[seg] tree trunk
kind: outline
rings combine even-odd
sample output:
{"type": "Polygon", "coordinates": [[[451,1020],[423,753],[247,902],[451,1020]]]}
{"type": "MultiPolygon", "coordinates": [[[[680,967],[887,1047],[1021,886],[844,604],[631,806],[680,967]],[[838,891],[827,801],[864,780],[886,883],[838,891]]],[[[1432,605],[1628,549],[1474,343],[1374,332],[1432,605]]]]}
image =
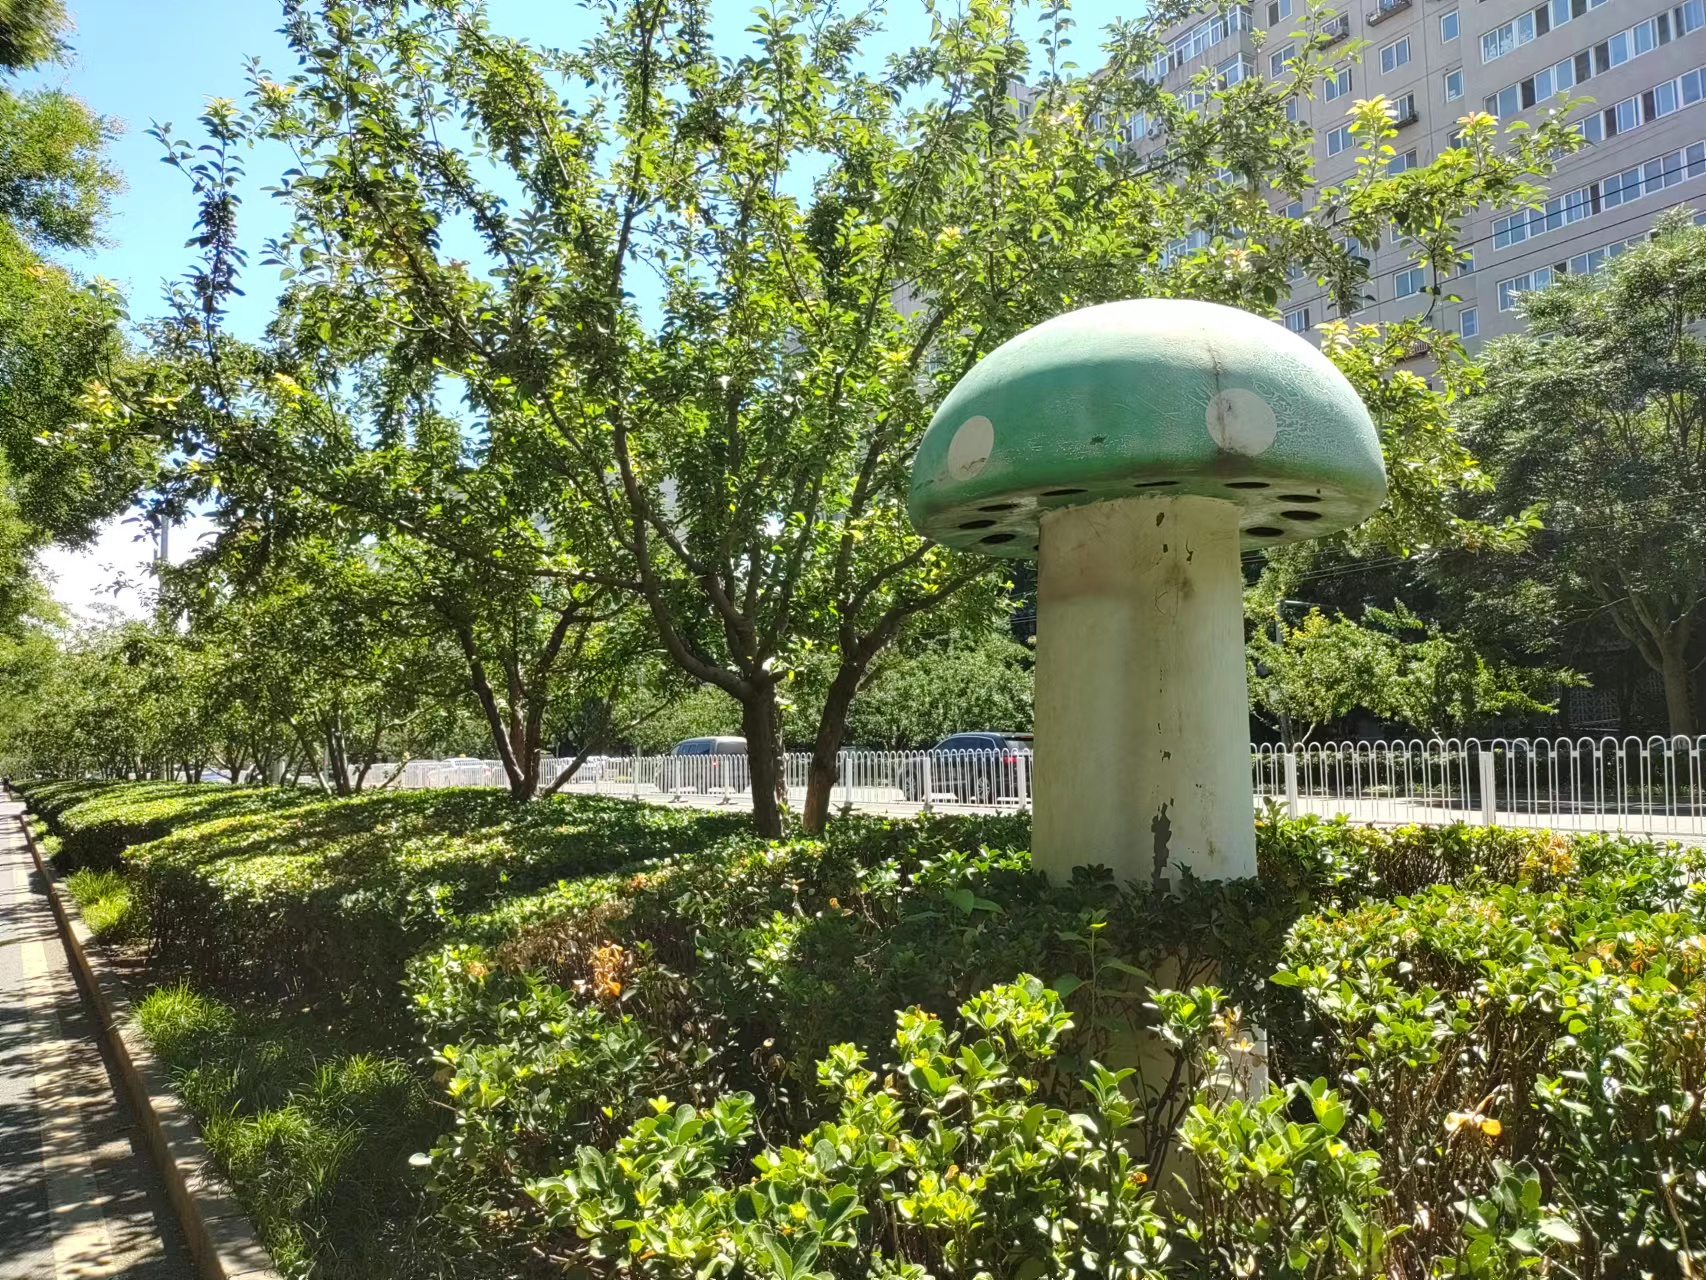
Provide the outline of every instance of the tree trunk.
{"type": "Polygon", "coordinates": [[[754,824],[758,835],[773,839],[782,837],[785,784],[779,716],[773,687],[766,684],[758,687],[742,704],[742,724],[746,740],[754,824]]]}
{"type": "Polygon", "coordinates": [[[843,663],[827,693],[809,766],[802,822],[804,829],[811,834],[820,834],[826,825],[833,796],[833,788],[839,780],[839,757],[845,734],[847,717],[864,672],[864,667],[843,663]]]}
{"type": "Polygon", "coordinates": [[[1662,677],[1669,723],[1669,732],[1672,737],[1693,737],[1693,710],[1689,687],[1689,668],[1685,644],[1663,643],[1660,653],[1662,677]]]}
{"type": "Polygon", "coordinates": [[[513,799],[524,802],[531,801],[538,794],[542,753],[537,744],[537,732],[529,732],[524,737],[520,750],[516,752],[519,776],[512,778],[510,792],[513,799]]]}

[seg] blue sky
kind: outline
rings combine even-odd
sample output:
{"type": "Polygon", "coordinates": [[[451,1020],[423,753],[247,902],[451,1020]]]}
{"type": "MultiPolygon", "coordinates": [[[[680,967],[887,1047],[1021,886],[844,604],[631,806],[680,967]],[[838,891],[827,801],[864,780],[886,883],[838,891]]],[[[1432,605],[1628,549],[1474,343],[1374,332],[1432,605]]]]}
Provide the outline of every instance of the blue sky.
{"type": "MultiPolygon", "coordinates": [[[[106,246],[70,261],[74,269],[112,279],[123,288],[136,321],[161,313],[162,281],[179,277],[192,259],[185,245],[195,212],[185,178],[160,162],[161,146],[145,132],[153,123],[171,123],[177,136],[197,141],[196,119],[209,97],[243,95],[247,59],[254,56],[278,73],[293,67],[279,33],[280,13],[276,0],[67,0],[76,26],[67,63],[33,80],[69,90],[123,129],[110,154],[127,185],[115,201],[106,246]]],[[[56,548],[44,559],[60,601],[84,616],[103,603],[138,617],[145,609],[135,589],[113,590],[114,581],[142,579],[151,548],[137,539],[137,526],[120,520],[93,547],[76,553],[56,548]]],[[[590,32],[590,17],[576,0],[489,0],[493,26],[545,45],[571,48],[590,32]]],[[[283,228],[282,210],[259,190],[285,162],[283,156],[254,153],[248,163],[250,182],[242,215],[243,241],[256,259],[261,241],[283,228]]],[[[1141,13],[1143,0],[1081,0],[1072,7],[1076,18],[1075,61],[1093,66],[1101,27],[1116,17],[1141,13]]],[[[244,282],[247,296],[233,307],[232,322],[237,331],[255,335],[265,323],[278,283],[271,270],[252,262],[244,282]]],[[[877,55],[915,43],[928,32],[926,13],[918,0],[892,0],[883,39],[872,46],[877,55]]],[[[719,46],[734,54],[745,48],[753,0],[713,0],[719,46]]],[[[194,522],[175,536],[174,561],[188,551],[201,531],[194,522]]]]}
{"type": "MultiPolygon", "coordinates": [[[[281,73],[291,67],[280,35],[277,0],[69,0],[76,27],[70,64],[42,78],[82,97],[96,110],[119,121],[124,131],[112,150],[128,186],[115,203],[109,245],[76,265],[120,283],[138,319],[158,313],[162,279],[182,273],[190,257],[184,245],[194,213],[185,179],[159,162],[160,146],[145,132],[152,122],[171,122],[180,136],[196,140],[195,122],[208,96],[242,96],[246,58],[256,56],[281,73]]],[[[492,20],[497,29],[549,45],[574,46],[589,31],[589,16],[575,0],[490,0],[492,20]]],[[[1099,28],[1118,14],[1140,11],[1141,0],[1082,0],[1073,8],[1079,24],[1075,48],[1080,62],[1094,64],[1099,28]]],[[[897,0],[891,6],[882,52],[920,39],[927,30],[924,9],[915,0],[897,0]]],[[[266,235],[282,228],[280,213],[259,190],[250,190],[245,206],[245,241],[252,251],[266,235]]],[[[268,273],[254,266],[249,273],[249,298],[234,317],[241,328],[251,331],[264,321],[274,282],[268,273]]],[[[743,48],[751,0],[728,0],[716,6],[720,44],[734,52],[743,48]]],[[[249,161],[253,187],[263,186],[278,158],[256,153],[249,161]]]]}

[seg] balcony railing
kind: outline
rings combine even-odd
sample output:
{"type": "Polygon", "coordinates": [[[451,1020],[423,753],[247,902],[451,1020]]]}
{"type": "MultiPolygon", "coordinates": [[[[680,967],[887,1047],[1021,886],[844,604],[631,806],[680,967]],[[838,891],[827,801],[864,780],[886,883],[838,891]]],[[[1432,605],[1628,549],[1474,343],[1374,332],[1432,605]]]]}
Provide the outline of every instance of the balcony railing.
{"type": "Polygon", "coordinates": [[[1411,8],[1413,0],[1381,0],[1375,7],[1367,11],[1366,18],[1368,25],[1375,26],[1401,11],[1411,8]]]}
{"type": "Polygon", "coordinates": [[[1320,27],[1321,48],[1330,47],[1348,38],[1350,34],[1350,26],[1348,16],[1342,14],[1335,17],[1320,27]]]}

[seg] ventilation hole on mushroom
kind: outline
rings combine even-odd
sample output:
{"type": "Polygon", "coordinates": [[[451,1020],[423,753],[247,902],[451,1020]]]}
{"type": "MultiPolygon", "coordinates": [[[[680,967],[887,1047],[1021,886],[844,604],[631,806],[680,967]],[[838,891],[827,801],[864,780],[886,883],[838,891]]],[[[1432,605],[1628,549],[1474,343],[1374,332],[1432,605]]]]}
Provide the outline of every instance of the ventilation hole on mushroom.
{"type": "Polygon", "coordinates": [[[1280,513],[1283,518],[1290,520],[1302,522],[1313,522],[1323,518],[1323,512],[1312,510],[1287,510],[1280,513]]]}
{"type": "Polygon", "coordinates": [[[1253,480],[1249,481],[1228,482],[1226,487],[1241,490],[1259,490],[1271,487],[1269,483],[1264,481],[1253,480]]]}
{"type": "Polygon", "coordinates": [[[979,507],[978,510],[984,512],[1003,512],[1016,509],[1019,503],[997,503],[979,507]]]}
{"type": "Polygon", "coordinates": [[[1062,488],[1045,491],[1040,495],[1043,497],[1059,497],[1075,495],[1084,493],[1086,490],[1082,488],[1062,488]]]}
{"type": "Polygon", "coordinates": [[[1283,494],[1278,496],[1278,501],[1290,503],[1315,504],[1322,502],[1323,498],[1318,495],[1294,494],[1283,494]]]}
{"type": "Polygon", "coordinates": [[[1139,488],[1169,487],[1178,485],[1180,481],[1169,479],[1165,480],[1158,480],[1137,482],[1134,487],[1139,488]]]}
{"type": "Polygon", "coordinates": [[[1282,536],[1284,531],[1279,528],[1270,526],[1254,526],[1244,530],[1249,536],[1266,538],[1282,536]]]}
{"type": "Polygon", "coordinates": [[[973,530],[991,528],[998,522],[992,519],[978,519],[961,523],[959,528],[963,530],[973,530]]]}
{"type": "Polygon", "coordinates": [[[996,545],[1003,544],[1014,540],[1016,535],[1012,533],[999,533],[986,536],[980,540],[983,544],[996,545]]]}

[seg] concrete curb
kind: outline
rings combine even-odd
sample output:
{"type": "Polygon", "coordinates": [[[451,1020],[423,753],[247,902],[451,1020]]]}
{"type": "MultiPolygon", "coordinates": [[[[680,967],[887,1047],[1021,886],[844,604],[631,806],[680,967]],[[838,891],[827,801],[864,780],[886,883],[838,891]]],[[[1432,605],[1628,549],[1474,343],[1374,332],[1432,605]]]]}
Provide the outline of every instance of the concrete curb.
{"type": "Polygon", "coordinates": [[[198,1280],[280,1280],[279,1274],[201,1139],[195,1119],[171,1090],[168,1072],[147,1045],[120,980],[110,968],[69,896],[61,893],[60,879],[42,856],[25,816],[18,819],[34,862],[45,883],[47,895],[80,984],[87,996],[141,1128],[143,1138],[166,1186],[198,1280]]]}

